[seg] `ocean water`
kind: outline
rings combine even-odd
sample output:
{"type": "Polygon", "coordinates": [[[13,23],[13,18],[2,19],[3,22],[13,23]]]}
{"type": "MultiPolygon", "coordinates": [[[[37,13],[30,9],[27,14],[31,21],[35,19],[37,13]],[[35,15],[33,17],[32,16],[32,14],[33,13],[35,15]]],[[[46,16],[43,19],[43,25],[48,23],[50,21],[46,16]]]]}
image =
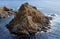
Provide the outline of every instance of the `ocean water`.
{"type": "MultiPolygon", "coordinates": [[[[15,9],[13,10],[18,10],[18,9],[21,5],[22,4],[26,2],[27,2],[32,5],[38,7],[36,8],[42,12],[47,15],[52,14],[56,14],[56,16],[54,16],[52,21],[51,22],[51,29],[47,31],[49,32],[43,33],[45,32],[41,33],[37,33],[35,36],[31,36],[31,39],[60,39],[60,7],[59,3],[60,5],[60,0],[17,0],[19,1],[15,0],[0,0],[0,6],[10,6],[8,7],[15,9]]],[[[14,17],[12,16],[1,20],[0,18],[0,39],[17,39],[17,38],[12,36],[8,30],[5,25],[9,23],[14,17]]]]}

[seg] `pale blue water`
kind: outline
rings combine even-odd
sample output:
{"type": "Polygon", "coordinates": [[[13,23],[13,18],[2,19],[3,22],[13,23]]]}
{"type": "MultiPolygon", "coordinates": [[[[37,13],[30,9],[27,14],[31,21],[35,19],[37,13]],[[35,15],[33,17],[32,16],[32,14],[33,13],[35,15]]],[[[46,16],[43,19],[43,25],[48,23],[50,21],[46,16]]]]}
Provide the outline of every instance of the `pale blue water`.
{"type": "MultiPolygon", "coordinates": [[[[36,6],[39,10],[45,14],[52,14],[53,13],[57,15],[56,18],[55,16],[51,23],[51,30],[49,30],[49,32],[44,33],[40,33],[36,34],[35,38],[34,36],[31,36],[31,39],[60,39],[60,0],[19,0],[21,1],[13,0],[0,0],[0,6],[5,6],[5,5],[10,7],[11,8],[16,9],[20,8],[18,7],[22,5],[21,4],[25,2],[29,2],[29,4],[36,6]]],[[[9,23],[9,21],[11,21],[13,17],[12,15],[11,17],[0,20],[0,39],[14,39],[11,35],[9,31],[8,32],[8,28],[7,30],[5,25],[9,23]]]]}

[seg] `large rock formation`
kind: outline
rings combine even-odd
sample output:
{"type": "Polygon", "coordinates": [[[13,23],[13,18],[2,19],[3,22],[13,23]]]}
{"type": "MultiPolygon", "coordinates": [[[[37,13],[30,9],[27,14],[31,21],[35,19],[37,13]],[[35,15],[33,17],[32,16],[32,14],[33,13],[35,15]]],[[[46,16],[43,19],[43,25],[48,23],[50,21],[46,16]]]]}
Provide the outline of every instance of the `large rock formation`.
{"type": "Polygon", "coordinates": [[[0,18],[5,18],[11,16],[11,15],[15,15],[15,12],[13,11],[14,10],[9,8],[5,6],[4,7],[0,7],[0,18]]]}
{"type": "Polygon", "coordinates": [[[41,12],[35,8],[35,7],[30,5],[26,3],[24,4],[22,4],[18,11],[18,13],[17,13],[15,18],[7,25],[7,27],[11,33],[18,35],[29,35],[37,33],[37,32],[46,31],[50,28],[49,24],[50,22],[47,16],[46,16],[41,12]]]}

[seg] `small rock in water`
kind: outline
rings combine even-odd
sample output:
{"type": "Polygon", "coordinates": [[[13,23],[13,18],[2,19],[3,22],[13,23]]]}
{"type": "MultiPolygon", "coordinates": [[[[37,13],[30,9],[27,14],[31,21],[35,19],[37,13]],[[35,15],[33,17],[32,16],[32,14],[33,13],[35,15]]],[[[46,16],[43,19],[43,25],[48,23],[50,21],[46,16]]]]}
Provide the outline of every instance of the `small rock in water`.
{"type": "Polygon", "coordinates": [[[16,14],[14,13],[16,12],[12,11],[14,10],[9,8],[5,6],[4,7],[0,7],[0,18],[5,18],[16,14]]]}
{"type": "Polygon", "coordinates": [[[56,14],[51,14],[51,16],[56,16],[56,14]]]}

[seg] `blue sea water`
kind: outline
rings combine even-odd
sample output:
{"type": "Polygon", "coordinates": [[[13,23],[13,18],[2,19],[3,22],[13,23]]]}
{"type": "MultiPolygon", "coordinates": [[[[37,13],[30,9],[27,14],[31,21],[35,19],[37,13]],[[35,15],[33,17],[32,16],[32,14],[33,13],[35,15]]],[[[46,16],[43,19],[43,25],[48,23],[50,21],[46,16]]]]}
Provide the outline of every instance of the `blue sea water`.
{"type": "MultiPolygon", "coordinates": [[[[21,5],[22,4],[26,2],[27,2],[32,5],[38,7],[36,8],[45,14],[48,14],[46,15],[51,14],[56,14],[55,18],[54,16],[53,19],[51,22],[51,29],[47,31],[49,31],[50,32],[42,33],[37,33],[36,36],[31,36],[31,39],[60,39],[60,7],[59,3],[60,5],[60,0],[0,0],[0,6],[10,6],[8,7],[15,9],[13,10],[18,10],[18,9],[21,5]]],[[[1,20],[0,21],[0,39],[14,39],[11,35],[9,31],[8,32],[8,28],[7,30],[5,25],[9,23],[13,18],[13,16],[12,16],[1,20]]],[[[17,38],[16,37],[16,39],[17,39],[17,38]]]]}

